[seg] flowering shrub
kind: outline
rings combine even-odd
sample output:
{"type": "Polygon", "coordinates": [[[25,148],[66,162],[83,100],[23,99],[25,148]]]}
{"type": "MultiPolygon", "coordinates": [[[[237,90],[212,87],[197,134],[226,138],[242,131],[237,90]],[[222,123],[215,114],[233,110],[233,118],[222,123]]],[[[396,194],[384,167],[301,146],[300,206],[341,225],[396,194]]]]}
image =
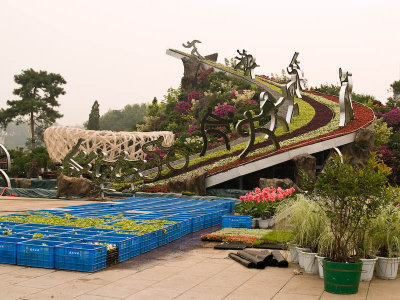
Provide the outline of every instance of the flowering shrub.
{"type": "Polygon", "coordinates": [[[210,74],[215,70],[213,69],[215,68],[211,67],[206,70],[200,73],[198,77],[199,81],[204,81],[209,75],[210,74]]]}
{"type": "Polygon", "coordinates": [[[192,102],[192,100],[199,100],[201,93],[199,92],[194,91],[190,92],[187,96],[187,98],[188,102],[192,102]]]}
{"type": "MultiPolygon", "coordinates": [[[[166,151],[162,150],[158,148],[157,148],[154,150],[153,151],[157,152],[160,156],[162,158],[166,155],[166,151]]],[[[145,156],[145,160],[152,160],[156,158],[156,156],[151,154],[149,154],[145,156]]]]}
{"type": "Polygon", "coordinates": [[[253,90],[238,90],[236,91],[232,91],[232,94],[231,92],[230,96],[235,104],[237,104],[253,98],[255,93],[255,91],[253,90]]]}
{"type": "Polygon", "coordinates": [[[220,116],[224,116],[228,114],[230,112],[235,113],[237,109],[234,107],[230,105],[226,104],[222,104],[217,106],[214,112],[215,115],[220,116]]]}
{"type": "Polygon", "coordinates": [[[390,111],[386,113],[382,116],[384,120],[389,126],[393,126],[394,127],[399,125],[400,123],[400,110],[399,108],[395,108],[390,111]]]}
{"type": "Polygon", "coordinates": [[[177,102],[174,108],[174,111],[184,114],[185,114],[191,109],[192,105],[192,103],[184,101],[177,102]]]}
{"type": "Polygon", "coordinates": [[[197,125],[191,125],[188,130],[188,134],[190,134],[197,130],[198,129],[197,125]]]}
{"type": "Polygon", "coordinates": [[[289,189],[284,190],[279,187],[277,189],[272,187],[268,187],[261,190],[260,188],[256,188],[255,191],[248,193],[244,196],[240,196],[241,203],[240,212],[252,215],[254,217],[272,217],[275,213],[277,207],[281,201],[285,198],[292,196],[295,189],[293,187],[289,189]]]}

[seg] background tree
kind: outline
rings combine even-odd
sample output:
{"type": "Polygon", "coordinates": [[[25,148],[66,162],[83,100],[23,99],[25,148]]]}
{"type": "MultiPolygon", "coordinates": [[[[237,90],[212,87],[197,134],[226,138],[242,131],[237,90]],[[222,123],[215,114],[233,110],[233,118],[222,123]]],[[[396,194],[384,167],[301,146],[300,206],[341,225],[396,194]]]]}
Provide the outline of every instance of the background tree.
{"type": "Polygon", "coordinates": [[[85,124],[86,129],[91,130],[99,130],[100,128],[100,121],[99,104],[97,100],[96,100],[92,106],[91,110],[87,124],[85,124]]]}
{"type": "Polygon", "coordinates": [[[388,102],[387,104],[392,107],[400,107],[400,80],[396,81],[394,81],[391,85],[389,91],[393,93],[393,96],[388,98],[388,102]]]}
{"type": "Polygon", "coordinates": [[[22,99],[16,100],[7,100],[8,107],[0,112],[0,126],[6,127],[11,122],[15,120],[17,124],[28,121],[30,130],[32,145],[33,149],[35,146],[35,125],[42,124],[50,125],[54,123],[56,119],[61,118],[63,115],[53,108],[60,105],[57,100],[58,96],[66,94],[61,85],[66,84],[65,80],[60,74],[50,73],[46,71],[41,71],[37,72],[32,69],[23,70],[21,74],[14,76],[14,80],[21,87],[14,89],[13,94],[18,96],[22,99]]]}
{"type": "Polygon", "coordinates": [[[130,131],[134,130],[136,124],[142,122],[144,117],[146,114],[146,109],[147,105],[145,103],[141,104],[126,105],[122,110],[110,110],[100,117],[100,130],[125,131],[130,131]]]}

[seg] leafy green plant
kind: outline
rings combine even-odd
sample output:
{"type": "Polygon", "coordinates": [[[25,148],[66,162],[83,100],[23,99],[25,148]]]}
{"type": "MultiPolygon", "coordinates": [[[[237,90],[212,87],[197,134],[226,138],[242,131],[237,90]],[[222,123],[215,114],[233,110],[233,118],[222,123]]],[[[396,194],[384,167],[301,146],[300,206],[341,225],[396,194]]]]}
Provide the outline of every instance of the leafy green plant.
{"type": "MultiPolygon", "coordinates": [[[[356,249],[356,236],[366,230],[371,219],[377,216],[381,207],[386,204],[387,198],[381,196],[385,191],[388,180],[387,178],[391,171],[388,167],[379,161],[376,156],[372,156],[364,168],[353,168],[344,156],[344,162],[342,163],[340,157],[336,156],[326,164],[324,171],[319,177],[316,186],[316,191],[318,202],[322,210],[327,216],[330,229],[334,237],[334,244],[330,258],[333,262],[348,262],[356,249]]],[[[356,253],[358,258],[361,253],[356,253]]]]}
{"type": "Polygon", "coordinates": [[[32,237],[32,239],[39,239],[44,237],[44,235],[40,233],[34,233],[32,237]]]}
{"type": "Polygon", "coordinates": [[[376,119],[373,124],[375,132],[375,141],[374,150],[376,151],[380,149],[383,146],[387,145],[393,132],[393,129],[387,125],[387,123],[383,121],[383,119],[379,118],[381,119],[376,119]]]}
{"type": "Polygon", "coordinates": [[[373,219],[371,228],[369,232],[371,243],[374,245],[377,252],[380,256],[389,257],[396,257],[400,256],[400,220],[399,209],[393,205],[389,205],[381,210],[380,214],[374,219],[373,219]]]}

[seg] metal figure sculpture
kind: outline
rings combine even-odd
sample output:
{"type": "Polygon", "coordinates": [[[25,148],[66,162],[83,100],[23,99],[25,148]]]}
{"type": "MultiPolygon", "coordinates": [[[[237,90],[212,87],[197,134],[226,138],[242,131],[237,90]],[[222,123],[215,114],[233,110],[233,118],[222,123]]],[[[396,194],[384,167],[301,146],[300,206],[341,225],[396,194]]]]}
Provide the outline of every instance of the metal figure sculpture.
{"type": "MultiPolygon", "coordinates": [[[[270,138],[274,145],[276,150],[280,148],[280,146],[274,133],[271,127],[275,130],[277,120],[281,120],[277,113],[278,110],[276,104],[272,102],[269,98],[265,99],[265,93],[262,97],[263,99],[261,104],[260,102],[261,113],[253,117],[253,113],[250,111],[246,111],[244,114],[245,118],[237,123],[236,128],[237,133],[241,136],[248,137],[250,138],[246,147],[239,156],[242,158],[246,157],[247,155],[252,149],[254,145],[256,133],[265,133],[267,139],[270,138]],[[256,127],[254,122],[265,120],[269,115],[274,116],[273,124],[270,125],[270,129],[263,127],[256,127]],[[248,126],[247,132],[245,128],[247,124],[248,126]]],[[[287,123],[283,123],[287,131],[288,129],[287,123]]],[[[280,101],[278,105],[281,105],[283,99],[280,99],[280,101]]]]}
{"type": "Polygon", "coordinates": [[[354,117],[352,102],[352,97],[351,97],[353,86],[352,74],[345,70],[342,70],[342,68],[339,68],[339,76],[341,83],[341,87],[339,95],[340,115],[339,126],[342,127],[351,121],[354,117]]]}
{"type": "Polygon", "coordinates": [[[201,120],[201,127],[200,129],[203,140],[203,147],[200,156],[204,156],[207,150],[208,146],[208,141],[207,134],[213,134],[221,137],[224,139],[225,145],[227,150],[230,151],[231,147],[227,135],[223,131],[213,128],[206,129],[206,125],[211,125],[216,127],[220,126],[225,127],[230,132],[230,125],[233,121],[234,114],[231,112],[228,113],[227,118],[219,117],[212,113],[212,108],[208,107],[207,112],[201,120]]]}
{"type": "Polygon", "coordinates": [[[195,56],[195,57],[203,59],[204,58],[203,56],[199,54],[198,50],[195,44],[197,43],[201,43],[201,41],[197,40],[192,40],[192,42],[187,41],[187,45],[183,44],[182,45],[183,47],[188,48],[193,48],[191,52],[191,55],[195,56]]]}
{"type": "Polygon", "coordinates": [[[11,161],[9,153],[5,147],[1,144],[0,145],[0,178],[4,180],[5,186],[3,187],[11,187],[11,182],[6,172],[6,171],[10,171],[11,167],[11,161]]]}
{"type": "Polygon", "coordinates": [[[301,63],[297,60],[299,53],[295,52],[289,65],[287,68],[287,72],[291,75],[291,79],[289,83],[288,83],[283,87],[282,92],[284,96],[288,102],[288,108],[286,116],[286,122],[291,123],[292,118],[296,113],[296,109],[298,114],[298,108],[295,107],[294,98],[296,95],[298,98],[302,98],[300,91],[305,89],[304,82],[304,72],[300,68],[299,63],[301,63]]]}
{"type": "Polygon", "coordinates": [[[240,69],[242,68],[245,76],[250,76],[250,78],[253,78],[253,70],[257,67],[259,67],[256,62],[256,58],[251,55],[252,54],[247,54],[247,50],[243,49],[242,54],[238,49],[237,51],[240,56],[241,57],[234,57],[240,61],[234,67],[235,70],[240,69]]]}
{"type": "MultiPolygon", "coordinates": [[[[273,132],[277,129],[278,122],[284,127],[285,131],[289,130],[288,124],[285,119],[278,115],[278,111],[280,106],[284,103],[285,99],[284,97],[280,97],[274,104],[274,108],[273,106],[268,114],[270,117],[270,125],[269,130],[273,132]]],[[[270,92],[265,91],[265,92],[260,93],[259,100],[260,98],[260,108],[262,108],[264,104],[264,102],[269,101],[274,101],[274,98],[270,92]]],[[[265,139],[268,139],[268,135],[266,133],[265,139]]]]}

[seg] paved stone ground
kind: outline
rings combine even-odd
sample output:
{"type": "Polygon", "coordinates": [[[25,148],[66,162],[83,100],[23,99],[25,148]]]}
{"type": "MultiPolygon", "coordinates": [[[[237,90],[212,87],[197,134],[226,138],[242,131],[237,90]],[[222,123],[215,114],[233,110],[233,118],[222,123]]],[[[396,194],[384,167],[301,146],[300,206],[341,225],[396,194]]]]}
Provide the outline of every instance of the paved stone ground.
{"type": "MultiPolygon", "coordinates": [[[[268,267],[263,270],[248,269],[227,258],[229,251],[220,251],[200,245],[199,237],[204,231],[188,236],[172,243],[96,273],[86,273],[0,264],[0,299],[80,299],[84,300],[99,299],[235,299],[272,299],[276,300],[291,299],[299,300],[306,299],[400,299],[400,279],[387,281],[375,278],[369,283],[361,283],[359,293],[355,295],[335,295],[324,292],[323,281],[317,275],[293,275],[297,265],[290,264],[289,269],[283,269],[268,267]]],[[[83,202],[75,201],[43,200],[0,197],[1,213],[74,205],[83,202]]]]}

